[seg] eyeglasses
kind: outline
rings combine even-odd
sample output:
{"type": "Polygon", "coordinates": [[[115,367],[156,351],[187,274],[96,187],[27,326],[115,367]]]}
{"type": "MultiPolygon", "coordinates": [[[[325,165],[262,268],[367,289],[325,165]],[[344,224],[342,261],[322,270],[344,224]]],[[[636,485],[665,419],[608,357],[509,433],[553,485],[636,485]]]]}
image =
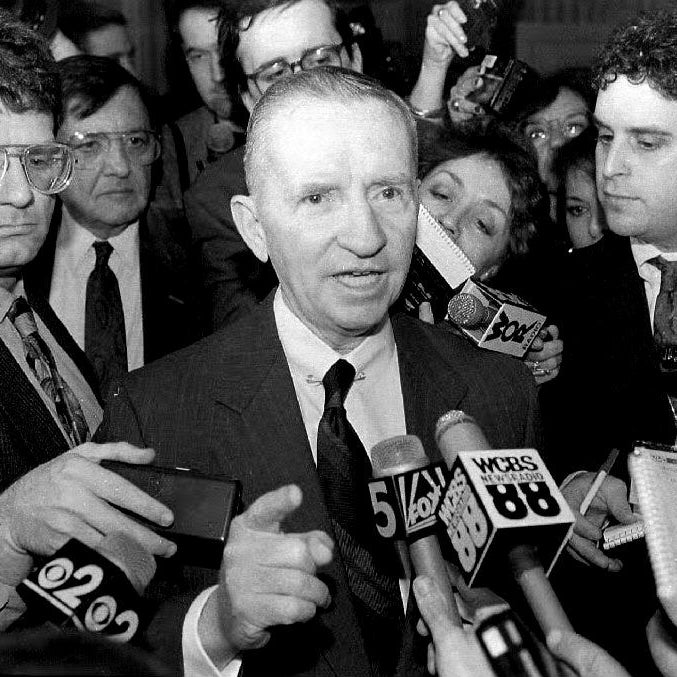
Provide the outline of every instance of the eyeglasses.
{"type": "Polygon", "coordinates": [[[304,52],[298,60],[290,62],[283,58],[264,65],[251,74],[247,74],[246,78],[253,81],[261,94],[277,81],[293,74],[297,68],[301,70],[309,70],[324,66],[342,66],[341,54],[343,43],[334,45],[325,45],[314,47],[304,52]]]}
{"type": "Polygon", "coordinates": [[[92,133],[84,133],[76,132],[68,139],[67,143],[73,153],[77,169],[88,169],[95,168],[103,156],[110,152],[113,141],[120,141],[123,149],[130,161],[140,165],[149,165],[160,156],[160,145],[156,133],[149,130],[134,130],[121,133],[96,132],[92,133]]]}
{"type": "Polygon", "coordinates": [[[11,157],[18,157],[29,185],[38,192],[48,195],[59,193],[68,186],[71,178],[74,159],[70,147],[59,143],[50,143],[46,144],[20,145],[0,145],[0,159],[2,163],[0,173],[0,183],[5,178],[11,157]]]}
{"type": "Polygon", "coordinates": [[[556,133],[559,138],[567,140],[573,139],[581,134],[590,124],[587,118],[581,117],[575,119],[563,120],[553,120],[545,122],[526,122],[522,128],[527,139],[536,145],[547,143],[556,133]]]}

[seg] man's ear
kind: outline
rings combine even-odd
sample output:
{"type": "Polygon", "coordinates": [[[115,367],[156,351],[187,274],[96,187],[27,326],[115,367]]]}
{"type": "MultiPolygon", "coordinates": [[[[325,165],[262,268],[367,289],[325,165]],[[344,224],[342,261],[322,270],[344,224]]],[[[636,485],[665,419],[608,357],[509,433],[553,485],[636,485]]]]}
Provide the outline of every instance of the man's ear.
{"type": "Polygon", "coordinates": [[[265,263],[269,259],[267,244],[265,234],[258,217],[256,208],[252,196],[236,195],[231,198],[231,212],[238,231],[243,240],[259,260],[265,263]]]}
{"type": "Polygon", "coordinates": [[[256,101],[248,89],[244,90],[240,90],[240,97],[242,102],[249,113],[251,114],[252,111],[256,102],[256,101]]]}
{"type": "Polygon", "coordinates": [[[351,69],[359,73],[363,73],[363,58],[358,44],[355,41],[351,46],[351,69]]]}

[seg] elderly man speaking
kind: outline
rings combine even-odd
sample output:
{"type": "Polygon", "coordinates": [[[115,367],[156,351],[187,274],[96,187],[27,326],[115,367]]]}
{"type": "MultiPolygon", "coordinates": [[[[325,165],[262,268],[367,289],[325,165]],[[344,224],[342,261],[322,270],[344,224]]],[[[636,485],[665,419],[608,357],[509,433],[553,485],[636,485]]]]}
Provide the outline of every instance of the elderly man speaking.
{"type": "MultiPolygon", "coordinates": [[[[240,234],[259,259],[272,261],[280,286],[250,314],[199,343],[128,376],[105,412],[100,437],[152,445],[161,462],[239,477],[247,510],[232,522],[219,576],[190,579],[190,610],[181,614],[185,669],[195,674],[236,674],[242,661],[247,675],[424,675],[425,663],[415,651],[414,614],[406,576],[376,542],[366,483],[371,470],[367,451],[377,442],[406,432],[419,435],[434,459],[434,426],[438,416],[454,407],[475,415],[496,447],[530,447],[536,442],[537,416],[533,379],[520,362],[478,350],[440,329],[403,316],[390,320],[389,308],[399,295],[410,263],[417,221],[416,136],[409,110],[398,97],[364,75],[338,68],[321,68],[287,77],[271,87],[254,107],[248,130],[245,164],[249,196],[234,196],[231,206],[240,234]]],[[[167,647],[170,627],[158,633],[167,647]]]]}

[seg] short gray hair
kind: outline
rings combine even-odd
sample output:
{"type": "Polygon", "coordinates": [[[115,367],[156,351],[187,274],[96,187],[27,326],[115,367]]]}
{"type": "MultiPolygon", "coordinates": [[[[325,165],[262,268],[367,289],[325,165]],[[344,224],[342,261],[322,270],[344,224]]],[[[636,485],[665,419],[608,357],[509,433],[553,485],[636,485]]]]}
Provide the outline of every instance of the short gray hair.
{"type": "Polygon", "coordinates": [[[351,105],[360,101],[380,101],[402,120],[408,135],[411,151],[412,167],[416,168],[418,151],[416,126],[410,110],[404,101],[373,78],[348,69],[333,67],[323,67],[305,71],[301,71],[292,76],[284,78],[270,87],[257,102],[253,109],[248,123],[244,161],[247,186],[250,193],[254,190],[259,175],[257,169],[262,151],[267,145],[265,141],[266,133],[276,113],[291,102],[304,98],[336,102],[351,105]]]}

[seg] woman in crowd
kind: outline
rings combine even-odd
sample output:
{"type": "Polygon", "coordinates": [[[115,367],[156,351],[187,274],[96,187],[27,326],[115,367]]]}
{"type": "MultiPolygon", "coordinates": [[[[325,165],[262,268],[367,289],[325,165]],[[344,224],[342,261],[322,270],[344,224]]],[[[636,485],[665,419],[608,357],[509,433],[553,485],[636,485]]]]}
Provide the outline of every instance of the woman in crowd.
{"type": "Polygon", "coordinates": [[[601,205],[598,201],[595,182],[595,157],[596,135],[593,128],[587,128],[579,137],[562,147],[556,155],[553,166],[557,189],[557,222],[561,235],[570,248],[582,248],[596,243],[602,238],[606,225],[604,213],[601,205]]]}
{"type": "MultiPolygon", "coordinates": [[[[504,273],[507,264],[516,271],[529,261],[530,251],[539,238],[538,229],[549,219],[547,198],[533,157],[504,127],[497,125],[483,125],[460,136],[445,127],[430,128],[421,140],[419,171],[421,202],[442,225],[475,266],[477,279],[508,291],[518,291],[504,273]]],[[[558,328],[551,324],[544,329],[527,356],[527,362],[539,383],[549,380],[557,374],[561,360],[562,344],[558,339],[558,328]]]]}

